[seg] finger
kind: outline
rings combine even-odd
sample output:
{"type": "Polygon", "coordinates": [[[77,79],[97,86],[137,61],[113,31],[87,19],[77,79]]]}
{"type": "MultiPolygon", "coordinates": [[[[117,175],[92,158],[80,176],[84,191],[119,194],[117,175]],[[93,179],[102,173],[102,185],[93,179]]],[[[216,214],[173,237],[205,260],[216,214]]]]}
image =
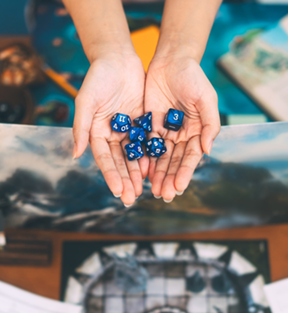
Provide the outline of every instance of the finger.
{"type": "MultiPolygon", "coordinates": [[[[150,182],[151,182],[152,184],[155,171],[158,158],[154,157],[150,157],[149,159],[149,163],[148,176],[150,182]]],[[[149,140],[155,137],[160,137],[158,133],[154,131],[153,130],[153,129],[157,127],[154,126],[155,117],[156,116],[152,115],[152,132],[150,134],[149,132],[148,140],[149,140]]]]}
{"type": "Polygon", "coordinates": [[[201,135],[201,143],[203,151],[208,155],[210,154],[214,140],[219,133],[221,128],[219,113],[218,108],[218,101],[216,92],[213,92],[213,94],[205,94],[197,104],[201,119],[203,127],[201,135]]]}
{"type": "Polygon", "coordinates": [[[178,170],[182,161],[186,146],[187,142],[180,142],[175,146],[169,165],[168,171],[163,183],[161,194],[165,202],[171,202],[174,198],[178,191],[175,187],[175,178],[178,170]]]}
{"type": "Polygon", "coordinates": [[[174,144],[171,140],[167,140],[165,141],[167,149],[167,152],[162,155],[157,161],[153,177],[151,190],[153,194],[156,198],[161,197],[162,184],[166,176],[167,170],[168,170],[171,158],[174,148],[174,144]]]}
{"type": "Polygon", "coordinates": [[[149,159],[149,163],[148,178],[151,184],[153,181],[153,179],[155,172],[157,162],[157,158],[153,157],[150,157],[149,159]]]}
{"type": "Polygon", "coordinates": [[[81,156],[85,150],[88,144],[89,140],[89,135],[91,127],[94,114],[93,107],[93,103],[89,103],[89,99],[83,98],[80,93],[75,100],[75,114],[73,126],[74,145],[73,158],[77,158],[81,156]]]}
{"type": "Polygon", "coordinates": [[[148,176],[149,166],[149,157],[145,155],[140,159],[138,161],[140,168],[142,176],[142,180],[143,180],[148,176]]]}
{"type": "MultiPolygon", "coordinates": [[[[124,152],[126,164],[129,174],[131,180],[135,191],[135,197],[139,197],[142,193],[143,188],[142,179],[142,175],[138,161],[138,160],[129,161],[126,155],[125,154],[127,153],[124,152]]],[[[125,138],[122,142],[121,144],[123,151],[126,151],[125,150],[125,145],[130,143],[129,139],[127,138],[125,138]]]]}
{"type": "Polygon", "coordinates": [[[190,182],[195,169],[197,166],[202,157],[203,153],[201,146],[200,137],[201,136],[197,136],[192,138],[191,138],[187,144],[181,164],[177,172],[175,180],[175,186],[176,190],[180,193],[184,191],[188,186],[190,182]]]}
{"type": "Polygon", "coordinates": [[[122,180],[123,188],[121,199],[125,206],[129,206],[133,204],[135,201],[135,191],[132,182],[130,178],[125,160],[125,159],[121,145],[119,142],[114,141],[109,143],[110,148],[111,152],[116,168],[120,175],[122,180]]]}
{"type": "Polygon", "coordinates": [[[116,167],[107,141],[103,138],[94,137],[90,139],[91,147],[96,163],[100,169],[108,186],[113,194],[119,198],[122,194],[123,190],[123,186],[121,177],[116,167]]]}

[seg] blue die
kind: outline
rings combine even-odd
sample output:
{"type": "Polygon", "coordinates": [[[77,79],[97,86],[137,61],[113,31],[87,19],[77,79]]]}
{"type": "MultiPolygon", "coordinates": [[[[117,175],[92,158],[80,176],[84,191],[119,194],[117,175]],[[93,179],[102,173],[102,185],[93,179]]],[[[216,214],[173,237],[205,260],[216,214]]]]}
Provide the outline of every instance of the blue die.
{"type": "Polygon", "coordinates": [[[178,131],[182,125],[183,120],[184,116],[184,112],[177,110],[173,109],[169,109],[169,110],[165,117],[164,124],[164,128],[175,131],[178,131]]]}
{"type": "Polygon", "coordinates": [[[116,113],[112,118],[111,122],[111,126],[114,131],[121,132],[126,132],[130,129],[131,125],[131,120],[129,116],[124,114],[118,113],[116,113]]]}
{"type": "Polygon", "coordinates": [[[141,144],[140,142],[136,142],[132,143],[125,145],[125,149],[127,154],[128,160],[131,161],[137,159],[139,159],[144,156],[144,153],[142,149],[141,144]]]}
{"type": "Polygon", "coordinates": [[[144,129],[139,127],[131,127],[129,131],[129,135],[131,142],[135,142],[138,141],[142,142],[146,140],[146,137],[144,129]]]}
{"type": "Polygon", "coordinates": [[[153,137],[153,138],[146,142],[146,150],[148,155],[152,157],[159,157],[164,154],[167,150],[166,145],[164,139],[160,138],[153,137]]]}
{"type": "Polygon", "coordinates": [[[152,119],[152,114],[153,113],[149,112],[135,119],[134,118],[134,122],[140,126],[144,129],[150,132],[152,131],[152,125],[151,127],[152,119]]]}

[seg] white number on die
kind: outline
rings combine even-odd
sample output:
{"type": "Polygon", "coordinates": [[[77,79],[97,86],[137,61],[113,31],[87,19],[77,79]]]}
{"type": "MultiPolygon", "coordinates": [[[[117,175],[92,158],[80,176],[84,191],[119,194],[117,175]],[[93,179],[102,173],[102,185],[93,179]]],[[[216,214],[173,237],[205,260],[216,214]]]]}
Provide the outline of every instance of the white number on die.
{"type": "Polygon", "coordinates": [[[125,122],[125,116],[120,116],[119,120],[121,121],[119,122],[125,122]]]}

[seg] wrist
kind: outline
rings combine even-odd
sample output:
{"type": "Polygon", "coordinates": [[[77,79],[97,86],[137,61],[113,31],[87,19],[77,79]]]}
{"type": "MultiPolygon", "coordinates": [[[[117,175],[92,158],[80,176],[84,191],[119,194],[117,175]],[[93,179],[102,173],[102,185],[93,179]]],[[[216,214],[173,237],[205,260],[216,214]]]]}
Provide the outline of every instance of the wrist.
{"type": "Polygon", "coordinates": [[[121,71],[128,68],[132,63],[135,66],[141,65],[142,67],[142,62],[137,54],[134,49],[132,50],[121,47],[121,48],[109,45],[110,46],[101,47],[99,50],[99,47],[93,51],[91,51],[91,57],[89,60],[91,65],[98,63],[103,63],[107,64],[111,67],[118,70],[121,69],[121,71]]]}
{"type": "Polygon", "coordinates": [[[132,56],[137,56],[137,55],[134,48],[132,44],[130,45],[129,43],[125,44],[121,43],[118,43],[114,41],[109,41],[107,42],[103,42],[101,43],[97,42],[91,43],[90,47],[89,48],[86,52],[87,57],[90,63],[92,63],[97,59],[110,57],[121,58],[132,56]]]}
{"type": "Polygon", "coordinates": [[[201,45],[191,38],[188,40],[183,36],[180,35],[182,34],[170,32],[167,36],[164,32],[161,34],[157,48],[155,54],[154,59],[161,58],[187,57],[193,59],[200,64],[205,48],[201,47],[201,45]]]}

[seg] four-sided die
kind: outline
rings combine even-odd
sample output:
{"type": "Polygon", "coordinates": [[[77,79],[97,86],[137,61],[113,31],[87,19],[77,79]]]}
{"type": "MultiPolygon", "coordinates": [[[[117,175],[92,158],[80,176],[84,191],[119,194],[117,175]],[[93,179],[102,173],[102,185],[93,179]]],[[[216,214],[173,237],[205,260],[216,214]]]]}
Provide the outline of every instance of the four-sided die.
{"type": "Polygon", "coordinates": [[[140,126],[144,129],[150,132],[152,131],[152,125],[151,127],[152,119],[152,114],[153,113],[149,112],[141,116],[134,119],[134,122],[140,126]]]}

